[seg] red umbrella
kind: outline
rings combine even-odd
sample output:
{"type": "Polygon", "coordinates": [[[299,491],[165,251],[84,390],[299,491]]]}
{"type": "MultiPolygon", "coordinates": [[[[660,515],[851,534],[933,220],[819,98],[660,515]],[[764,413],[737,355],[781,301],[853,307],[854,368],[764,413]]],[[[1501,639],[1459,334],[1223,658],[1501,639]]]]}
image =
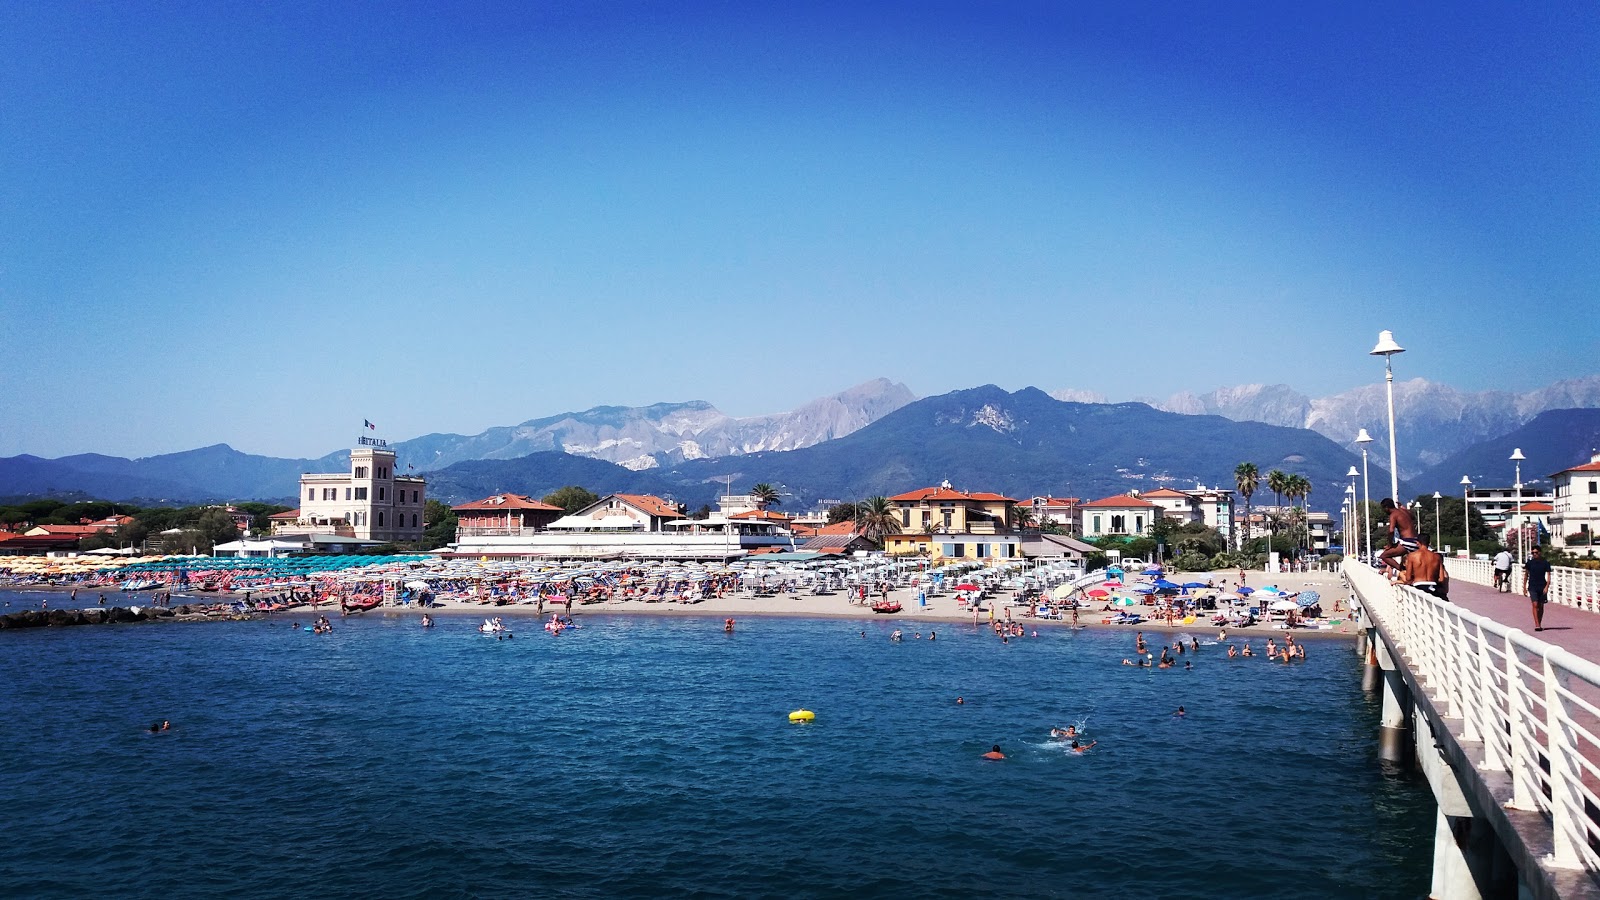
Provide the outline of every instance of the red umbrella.
{"type": "Polygon", "coordinates": [[[980,590],[980,586],[973,583],[968,582],[956,585],[955,590],[962,591],[969,591],[980,590]]]}
{"type": "Polygon", "coordinates": [[[1109,596],[1108,591],[1097,589],[1087,591],[1087,595],[1091,597],[1102,598],[1109,596]]]}

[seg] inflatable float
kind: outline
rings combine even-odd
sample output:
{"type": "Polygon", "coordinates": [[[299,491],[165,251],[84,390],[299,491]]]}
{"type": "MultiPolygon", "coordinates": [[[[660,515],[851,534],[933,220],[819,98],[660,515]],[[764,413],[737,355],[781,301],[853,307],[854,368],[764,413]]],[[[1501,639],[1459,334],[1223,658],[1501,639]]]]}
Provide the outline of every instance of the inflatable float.
{"type": "Polygon", "coordinates": [[[790,712],[787,719],[792,723],[809,723],[815,720],[815,716],[814,712],[803,709],[790,712]]]}

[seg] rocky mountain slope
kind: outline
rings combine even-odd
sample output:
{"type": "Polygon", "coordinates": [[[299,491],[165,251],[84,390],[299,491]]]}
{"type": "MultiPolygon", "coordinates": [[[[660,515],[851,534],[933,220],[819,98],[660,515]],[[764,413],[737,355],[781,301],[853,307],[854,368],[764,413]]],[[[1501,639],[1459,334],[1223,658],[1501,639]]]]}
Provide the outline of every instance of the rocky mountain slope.
{"type": "Polygon", "coordinates": [[[1416,490],[1426,493],[1437,491],[1446,496],[1460,496],[1462,475],[1470,476],[1474,483],[1486,487],[1509,487],[1515,482],[1515,468],[1509,458],[1513,449],[1521,449],[1528,460],[1521,466],[1524,483],[1537,482],[1548,490],[1550,473],[1588,462],[1592,453],[1600,449],[1600,409],[1560,409],[1542,412],[1526,424],[1507,433],[1474,445],[1445,459],[1413,480],[1416,490]]]}
{"type": "MultiPolygon", "coordinates": [[[[1471,446],[1510,432],[1550,409],[1600,408],[1600,379],[1599,375],[1565,380],[1528,392],[1490,391],[1470,392],[1418,378],[1395,383],[1399,470],[1408,478],[1471,446]]],[[[1353,439],[1362,427],[1376,440],[1368,449],[1376,457],[1387,458],[1387,408],[1383,384],[1375,383],[1326,397],[1311,398],[1285,385],[1246,385],[1224,388],[1202,394],[1179,393],[1163,401],[1149,401],[1157,408],[1190,415],[1219,415],[1238,421],[1253,421],[1282,426],[1312,429],[1347,447],[1356,448],[1353,439]]],[[[1063,400],[1074,392],[1056,392],[1063,400]]]]}
{"type": "Polygon", "coordinates": [[[433,434],[394,444],[396,451],[419,469],[439,469],[468,459],[508,459],[551,450],[610,461],[637,471],[688,460],[806,447],[849,434],[916,399],[907,386],[880,378],[813,401],[788,413],[742,418],[725,415],[704,401],[658,404],[646,407],[604,407],[530,420],[519,425],[493,428],[476,435],[433,434]]]}

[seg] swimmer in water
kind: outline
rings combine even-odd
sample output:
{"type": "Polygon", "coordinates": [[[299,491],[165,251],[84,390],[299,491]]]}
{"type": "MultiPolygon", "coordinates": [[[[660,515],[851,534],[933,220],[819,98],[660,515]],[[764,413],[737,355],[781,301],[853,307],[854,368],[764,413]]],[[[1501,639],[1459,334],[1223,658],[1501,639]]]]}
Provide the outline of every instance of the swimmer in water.
{"type": "Polygon", "coordinates": [[[1226,643],[1226,630],[1224,629],[1219,632],[1217,640],[1218,643],[1226,643]]]}
{"type": "Polygon", "coordinates": [[[1177,711],[1173,713],[1173,717],[1186,717],[1186,710],[1184,706],[1180,705],[1177,710],[1177,711]]]}
{"type": "Polygon", "coordinates": [[[1136,636],[1136,652],[1143,653],[1147,652],[1147,646],[1142,632],[1138,632],[1136,636]]]}
{"type": "Polygon", "coordinates": [[[1254,655],[1249,644],[1248,643],[1244,645],[1240,655],[1244,657],[1250,657],[1254,655]]]}
{"type": "Polygon", "coordinates": [[[936,640],[936,631],[930,631],[929,640],[931,641],[936,640]]]}
{"type": "Polygon", "coordinates": [[[1186,661],[1184,668],[1187,670],[1193,670],[1193,665],[1192,661],[1186,661]]]}
{"type": "Polygon", "coordinates": [[[964,705],[964,697],[958,696],[954,702],[958,705],[964,705]]]}
{"type": "Polygon", "coordinates": [[[1070,748],[1074,753],[1083,754],[1097,745],[1098,741],[1093,741],[1086,745],[1081,745],[1076,739],[1071,742],[1070,748]]]}
{"type": "Polygon", "coordinates": [[[990,751],[982,755],[982,758],[989,760],[1003,760],[1007,757],[1001,752],[1000,746],[996,743],[990,751]]]}
{"type": "Polygon", "coordinates": [[[1069,739],[1077,737],[1077,731],[1075,726],[1070,725],[1063,729],[1055,727],[1051,728],[1051,738],[1069,739]]]}

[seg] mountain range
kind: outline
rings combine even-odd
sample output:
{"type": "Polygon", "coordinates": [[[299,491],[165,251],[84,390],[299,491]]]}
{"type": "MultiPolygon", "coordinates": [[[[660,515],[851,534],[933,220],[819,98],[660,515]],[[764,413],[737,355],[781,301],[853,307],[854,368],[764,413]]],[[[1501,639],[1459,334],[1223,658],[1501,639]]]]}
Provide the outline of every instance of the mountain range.
{"type": "Polygon", "coordinates": [[[1536,483],[1547,491],[1550,487],[1549,474],[1589,461],[1590,454],[1600,449],[1600,409],[1568,409],[1542,412],[1526,424],[1505,434],[1477,444],[1446,459],[1414,480],[1413,487],[1424,493],[1436,491],[1446,496],[1459,495],[1462,489],[1460,482],[1463,475],[1471,478],[1474,484],[1487,487],[1509,487],[1515,483],[1516,471],[1510,457],[1514,449],[1521,449],[1527,458],[1520,468],[1524,483],[1536,483]]]}
{"type": "MultiPolygon", "coordinates": [[[[1403,477],[1413,477],[1477,443],[1508,433],[1548,410],[1600,407],[1600,375],[1565,380],[1528,392],[1492,391],[1470,392],[1418,378],[1394,383],[1397,429],[1401,435],[1397,449],[1398,469],[1403,477]]],[[[1177,413],[1219,415],[1238,421],[1249,421],[1314,430],[1349,448],[1358,449],[1353,438],[1364,427],[1375,440],[1368,453],[1387,460],[1387,403],[1383,384],[1375,383],[1325,397],[1311,398],[1284,384],[1253,384],[1221,388],[1204,394],[1178,393],[1162,401],[1144,400],[1154,407],[1177,413]]],[[[1097,402],[1091,393],[1068,389],[1051,392],[1058,399],[1097,402]]]]}
{"type": "MultiPolygon", "coordinates": [[[[1105,404],[1082,392],[1005,391],[992,385],[916,400],[906,386],[879,378],[783,414],[743,418],[729,417],[704,401],[595,409],[536,419],[471,435],[434,434],[392,444],[406,470],[429,474],[431,496],[456,502],[507,490],[538,495],[566,484],[583,484],[592,490],[657,493],[697,505],[734,483],[740,490],[757,481],[778,482],[798,504],[904,490],[948,479],[968,489],[1098,496],[1165,485],[1226,484],[1241,459],[1310,476],[1322,498],[1343,485],[1343,471],[1355,460],[1347,437],[1363,426],[1381,441],[1369,447],[1375,485],[1387,454],[1381,385],[1311,401],[1284,385],[1250,385],[1170,398],[1158,407],[1140,402],[1105,404]]],[[[1462,392],[1419,380],[1396,385],[1402,456],[1415,466],[1414,487],[1458,483],[1462,471],[1494,473],[1501,443],[1517,441],[1549,471],[1586,459],[1596,440],[1585,425],[1594,409],[1535,410],[1565,398],[1600,406],[1600,378],[1584,378],[1523,394],[1462,392]],[[1438,454],[1437,477],[1421,462],[1438,454]]],[[[313,459],[284,459],[247,454],[222,445],[134,460],[95,454],[48,459],[25,455],[0,460],[0,497],[81,492],[108,499],[170,502],[272,498],[293,504],[294,485],[302,472],[340,471],[348,465],[347,449],[313,459]]]]}

